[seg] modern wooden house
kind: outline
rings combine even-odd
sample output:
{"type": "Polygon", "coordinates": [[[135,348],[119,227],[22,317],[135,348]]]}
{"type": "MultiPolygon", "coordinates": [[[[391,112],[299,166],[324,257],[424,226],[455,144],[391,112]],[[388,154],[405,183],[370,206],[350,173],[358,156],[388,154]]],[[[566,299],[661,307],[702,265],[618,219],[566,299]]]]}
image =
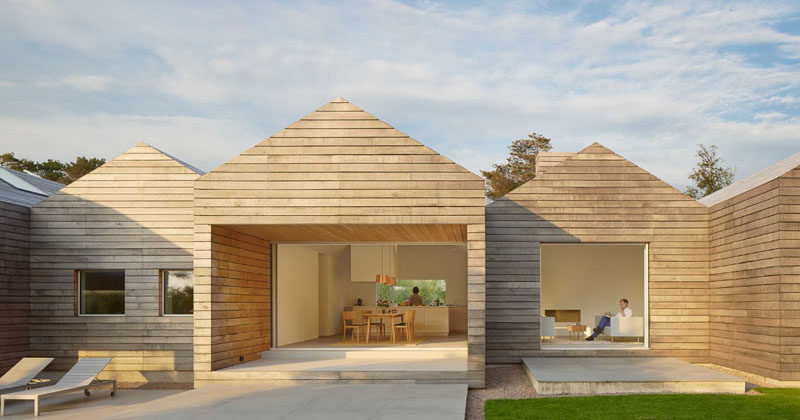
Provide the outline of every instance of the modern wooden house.
{"type": "Polygon", "coordinates": [[[800,153],[697,202],[596,142],[578,153],[546,153],[539,156],[536,178],[486,207],[486,305],[487,363],[516,363],[527,356],[671,356],[697,363],[709,363],[780,381],[800,381],[800,333],[798,293],[800,286],[797,232],[800,228],[800,153]],[[592,319],[603,311],[580,315],[580,309],[601,298],[609,310],[622,297],[629,298],[635,314],[645,320],[635,342],[582,345],[578,343],[553,344],[549,337],[557,333],[545,332],[561,314],[578,313],[569,322],[592,319]],[[636,281],[645,286],[627,287],[628,294],[601,295],[594,283],[605,284],[604,272],[622,265],[641,272],[636,281]],[[583,278],[570,277],[570,267],[589,266],[583,278]],[[639,259],[627,257],[625,248],[638,248],[639,259]],[[593,259],[592,247],[604,260],[593,259]],[[554,283],[566,283],[560,292],[554,283]]]}
{"type": "Polygon", "coordinates": [[[466,246],[467,333],[468,361],[464,371],[431,377],[424,374],[401,377],[397,372],[387,376],[398,379],[428,379],[450,380],[484,386],[484,204],[482,179],[343,99],[336,99],[200,178],[195,184],[195,312],[194,359],[195,384],[220,378],[214,371],[245,361],[257,359],[272,346],[272,306],[282,304],[273,294],[269,245],[298,243],[325,244],[461,244],[466,246]]]}
{"type": "Polygon", "coordinates": [[[56,357],[51,369],[63,370],[81,356],[109,356],[114,359],[102,376],[133,382],[192,382],[197,386],[222,382],[259,383],[401,381],[423,383],[463,383],[482,388],[486,363],[518,363],[527,356],[671,356],[698,363],[712,363],[775,380],[800,381],[800,244],[794,233],[800,231],[800,154],[698,202],[596,142],[578,153],[541,153],[535,179],[486,206],[483,179],[343,99],[336,99],[206,174],[146,144],[140,144],[31,208],[29,232],[12,227],[19,255],[30,252],[29,302],[15,309],[14,329],[30,335],[29,347],[12,347],[4,334],[0,352],[7,359],[25,354],[56,357]],[[415,313],[425,346],[407,336],[405,345],[343,338],[345,313],[392,323],[413,308],[390,306],[402,293],[402,281],[439,287],[436,302],[429,298],[415,313]],[[623,297],[628,298],[636,323],[610,325],[597,342],[586,342],[575,324],[591,325],[623,297]]]}
{"type": "Polygon", "coordinates": [[[190,314],[164,315],[161,284],[164,272],[193,270],[193,182],[201,175],[199,171],[146,144],[139,144],[34,206],[31,211],[30,253],[31,257],[30,351],[33,356],[46,355],[56,358],[50,369],[67,370],[79,357],[90,356],[114,357],[103,374],[125,381],[191,381],[193,320],[190,314]]]}

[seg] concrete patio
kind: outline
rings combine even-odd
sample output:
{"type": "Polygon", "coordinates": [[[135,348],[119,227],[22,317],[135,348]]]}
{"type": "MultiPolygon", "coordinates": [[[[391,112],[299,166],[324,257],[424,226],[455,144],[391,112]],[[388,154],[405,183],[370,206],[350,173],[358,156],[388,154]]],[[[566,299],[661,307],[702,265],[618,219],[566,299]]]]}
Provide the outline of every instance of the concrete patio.
{"type": "Polygon", "coordinates": [[[743,379],[676,359],[664,357],[537,357],[522,359],[527,373],[534,385],[537,394],[546,395],[575,395],[637,393],[745,393],[745,383],[743,379]]]}
{"type": "MultiPolygon", "coordinates": [[[[264,419],[311,419],[350,420],[371,419],[464,420],[467,389],[467,385],[310,385],[288,386],[235,386],[227,385],[206,387],[187,391],[165,390],[120,390],[114,399],[105,392],[98,392],[86,399],[82,393],[71,394],[42,401],[40,417],[48,419],[95,419],[159,419],[184,420],[257,418],[264,419]]],[[[8,404],[6,418],[10,420],[33,418],[32,402],[15,402],[8,404]]]]}

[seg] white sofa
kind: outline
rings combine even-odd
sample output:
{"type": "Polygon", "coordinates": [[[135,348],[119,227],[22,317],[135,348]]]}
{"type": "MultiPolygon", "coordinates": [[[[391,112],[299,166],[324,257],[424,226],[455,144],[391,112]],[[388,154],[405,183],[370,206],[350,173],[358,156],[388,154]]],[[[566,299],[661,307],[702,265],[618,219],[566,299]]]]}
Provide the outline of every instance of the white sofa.
{"type": "Polygon", "coordinates": [[[541,316],[540,319],[540,329],[542,338],[547,337],[554,338],[556,334],[555,329],[555,317],[551,317],[541,316]]]}
{"type": "MultiPolygon", "coordinates": [[[[615,337],[630,337],[643,338],[644,334],[644,322],[643,317],[629,317],[625,318],[611,317],[611,325],[603,329],[603,334],[610,336],[612,341],[613,341],[615,337]]],[[[603,316],[599,315],[595,317],[595,326],[598,325],[603,316]]]]}

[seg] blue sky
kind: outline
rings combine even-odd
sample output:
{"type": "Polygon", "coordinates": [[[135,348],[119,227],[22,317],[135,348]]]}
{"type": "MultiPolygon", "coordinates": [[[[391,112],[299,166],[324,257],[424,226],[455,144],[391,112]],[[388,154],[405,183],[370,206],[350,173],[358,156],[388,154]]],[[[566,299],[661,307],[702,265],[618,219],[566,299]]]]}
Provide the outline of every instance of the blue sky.
{"type": "Polygon", "coordinates": [[[40,1],[0,1],[0,150],[35,159],[73,159],[76,153],[110,158],[143,140],[208,171],[335,97],[347,99],[475,172],[504,160],[509,142],[535,130],[552,138],[555,151],[576,151],[597,140],[682,190],[698,143],[714,144],[741,178],[800,150],[800,4],[796,2],[631,2],[563,1],[499,2],[372,1],[360,2],[174,2],[40,1]]]}

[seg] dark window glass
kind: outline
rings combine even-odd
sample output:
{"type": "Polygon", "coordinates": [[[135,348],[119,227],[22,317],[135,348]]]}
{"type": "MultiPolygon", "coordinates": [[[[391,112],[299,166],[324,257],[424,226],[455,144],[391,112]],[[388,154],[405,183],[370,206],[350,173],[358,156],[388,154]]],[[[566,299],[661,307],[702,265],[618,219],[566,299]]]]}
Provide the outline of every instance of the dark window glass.
{"type": "Polygon", "coordinates": [[[88,270],[80,272],[80,313],[88,315],[124,314],[125,304],[125,275],[124,270],[88,270]]]}
{"type": "Polygon", "coordinates": [[[163,270],[164,304],[164,315],[184,315],[193,314],[193,271],[163,270]]]}

